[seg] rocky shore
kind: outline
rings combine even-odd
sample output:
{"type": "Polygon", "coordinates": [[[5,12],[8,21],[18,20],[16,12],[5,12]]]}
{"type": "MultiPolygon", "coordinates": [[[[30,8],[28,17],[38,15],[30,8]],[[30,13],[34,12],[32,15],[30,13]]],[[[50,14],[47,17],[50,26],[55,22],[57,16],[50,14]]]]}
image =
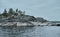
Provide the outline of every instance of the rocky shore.
{"type": "Polygon", "coordinates": [[[43,25],[47,25],[47,24],[43,22],[47,21],[42,18],[40,18],[38,19],[33,16],[25,15],[21,16],[17,15],[19,16],[9,17],[4,17],[6,18],[2,17],[4,18],[0,18],[0,26],[38,26],[39,24],[39,26],[43,25]],[[40,20],[39,21],[39,19],[40,19],[40,20]]]}
{"type": "Polygon", "coordinates": [[[12,26],[16,27],[21,26],[57,26],[57,24],[48,22],[40,23],[42,22],[35,22],[29,21],[31,22],[4,22],[0,23],[0,26],[12,26]]]}
{"type": "Polygon", "coordinates": [[[10,7],[8,14],[5,8],[4,13],[0,14],[0,26],[16,26],[14,27],[21,26],[56,26],[58,24],[50,22],[40,17],[36,17],[28,15],[25,15],[25,11],[23,12],[17,9],[15,10],[17,11],[13,11],[12,7],[11,9],[10,7]]]}

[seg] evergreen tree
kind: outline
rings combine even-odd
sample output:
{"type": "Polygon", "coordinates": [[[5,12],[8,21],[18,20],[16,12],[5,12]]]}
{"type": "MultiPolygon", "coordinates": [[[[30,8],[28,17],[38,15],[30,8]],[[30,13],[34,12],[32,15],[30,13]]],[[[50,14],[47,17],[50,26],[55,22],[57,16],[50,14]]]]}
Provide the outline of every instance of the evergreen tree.
{"type": "Polygon", "coordinates": [[[21,10],[17,11],[21,14],[22,14],[22,11],[21,10]]]}
{"type": "Polygon", "coordinates": [[[9,9],[9,14],[13,14],[14,12],[12,8],[9,9]]]}
{"type": "Polygon", "coordinates": [[[16,12],[18,12],[18,9],[16,9],[16,12]]]}
{"type": "Polygon", "coordinates": [[[22,11],[20,9],[18,12],[18,15],[22,15],[22,11]]]}
{"type": "Polygon", "coordinates": [[[7,10],[5,8],[4,10],[5,11],[1,14],[6,17],[9,16],[7,14],[7,10]]]}

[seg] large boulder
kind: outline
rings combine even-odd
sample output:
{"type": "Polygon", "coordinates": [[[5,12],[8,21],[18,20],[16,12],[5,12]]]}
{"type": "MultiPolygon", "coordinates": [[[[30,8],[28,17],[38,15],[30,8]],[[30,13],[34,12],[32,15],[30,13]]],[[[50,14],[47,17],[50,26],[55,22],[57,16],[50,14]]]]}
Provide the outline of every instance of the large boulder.
{"type": "Polygon", "coordinates": [[[37,16],[36,21],[43,22],[41,23],[46,22],[48,21],[40,17],[38,17],[37,16]]]}
{"type": "Polygon", "coordinates": [[[33,21],[37,19],[33,16],[26,15],[22,17],[22,21],[33,21]]]}
{"type": "Polygon", "coordinates": [[[25,15],[23,16],[15,16],[7,19],[9,23],[10,22],[21,22],[32,21],[36,20],[34,16],[25,15]]]}

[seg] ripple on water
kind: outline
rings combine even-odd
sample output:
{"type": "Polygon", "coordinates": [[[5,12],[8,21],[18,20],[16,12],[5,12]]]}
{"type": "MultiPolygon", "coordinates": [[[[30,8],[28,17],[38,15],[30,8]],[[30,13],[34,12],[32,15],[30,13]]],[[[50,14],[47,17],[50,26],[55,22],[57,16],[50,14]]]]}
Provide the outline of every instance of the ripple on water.
{"type": "Polygon", "coordinates": [[[36,27],[19,27],[7,28],[0,27],[0,37],[60,37],[60,27],[54,26],[42,26],[44,27],[38,26],[34,26],[36,27]]]}

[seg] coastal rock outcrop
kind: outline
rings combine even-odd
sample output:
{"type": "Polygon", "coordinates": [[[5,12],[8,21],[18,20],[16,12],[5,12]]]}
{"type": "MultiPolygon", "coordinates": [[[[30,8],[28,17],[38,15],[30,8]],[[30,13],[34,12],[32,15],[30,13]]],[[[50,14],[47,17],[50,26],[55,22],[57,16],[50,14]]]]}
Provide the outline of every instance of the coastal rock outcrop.
{"type": "Polygon", "coordinates": [[[21,22],[3,22],[5,23],[0,23],[0,26],[4,27],[6,26],[10,27],[9,26],[15,27],[20,26],[34,26],[32,23],[28,22],[23,22],[25,23],[21,22]]]}
{"type": "Polygon", "coordinates": [[[41,17],[37,18],[33,16],[27,15],[25,15],[25,11],[23,11],[16,9],[16,11],[14,11],[11,7],[7,13],[6,9],[4,9],[4,13],[0,14],[0,26],[28,26],[41,25],[46,25],[46,23],[43,23],[48,21],[42,18],[41,17]]]}

